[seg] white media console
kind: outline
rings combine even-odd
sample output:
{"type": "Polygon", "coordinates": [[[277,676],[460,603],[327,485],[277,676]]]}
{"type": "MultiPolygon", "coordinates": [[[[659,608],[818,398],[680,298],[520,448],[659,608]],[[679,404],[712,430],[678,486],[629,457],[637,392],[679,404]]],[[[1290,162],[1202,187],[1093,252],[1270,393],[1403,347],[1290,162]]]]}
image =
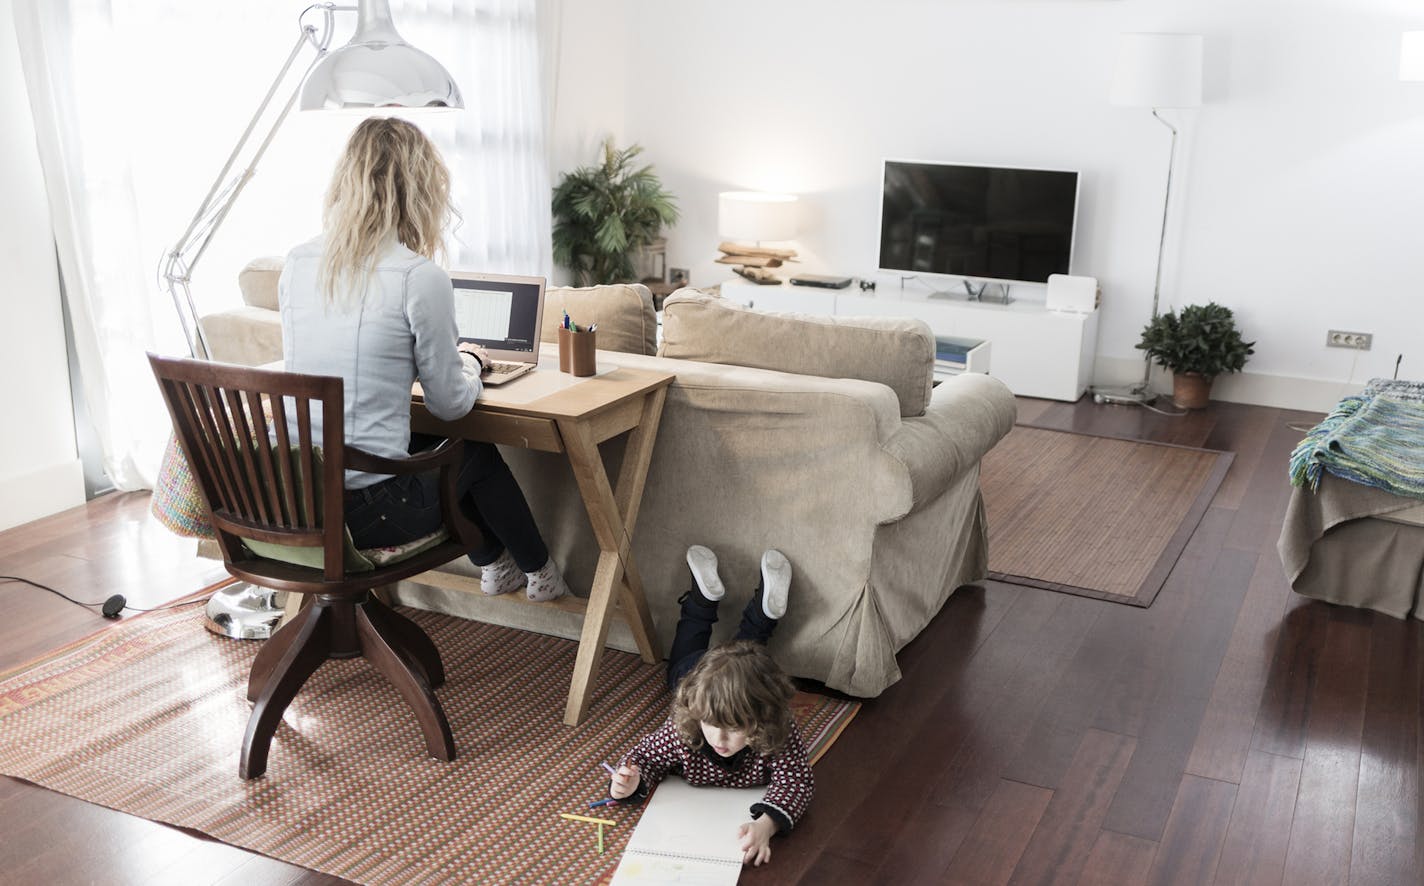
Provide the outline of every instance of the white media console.
{"type": "Polygon", "coordinates": [[[902,286],[896,281],[877,281],[877,290],[863,292],[856,287],[837,290],[789,285],[759,285],[736,278],[722,283],[721,294],[735,303],[761,310],[842,316],[907,316],[924,320],[936,335],[987,340],[992,348],[990,374],[1005,382],[1016,395],[1074,402],[1085,392],[1091,380],[1096,349],[1098,310],[1084,313],[1049,311],[1042,302],[1018,300],[1005,304],[929,297],[924,291],[902,286]]]}

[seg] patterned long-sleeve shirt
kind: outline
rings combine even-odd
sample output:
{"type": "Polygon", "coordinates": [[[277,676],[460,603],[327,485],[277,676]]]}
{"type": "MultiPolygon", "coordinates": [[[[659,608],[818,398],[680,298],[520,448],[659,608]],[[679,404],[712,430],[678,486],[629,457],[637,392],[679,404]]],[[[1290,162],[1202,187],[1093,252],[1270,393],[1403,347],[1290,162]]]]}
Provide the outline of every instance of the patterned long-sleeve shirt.
{"type": "Polygon", "coordinates": [[[641,780],[636,792],[626,801],[638,804],[669,772],[678,774],[691,786],[747,787],[768,786],[762,800],[750,808],[752,816],[769,815],[775,820],[780,833],[788,832],[806,811],[814,791],[814,780],[807,753],[798,728],[792,723],[785,745],[777,754],[761,755],[748,746],[730,757],[722,757],[706,746],[695,750],[682,740],[673,723],[669,722],[646,736],[628,753],[623,762],[638,766],[641,780]]]}

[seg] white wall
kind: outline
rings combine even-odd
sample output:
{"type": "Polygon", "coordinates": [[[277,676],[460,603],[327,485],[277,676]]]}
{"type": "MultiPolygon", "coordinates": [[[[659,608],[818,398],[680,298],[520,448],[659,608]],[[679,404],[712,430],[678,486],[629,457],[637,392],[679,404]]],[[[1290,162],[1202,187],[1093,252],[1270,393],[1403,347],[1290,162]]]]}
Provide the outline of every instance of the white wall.
{"type": "MultiPolygon", "coordinates": [[[[549,81],[545,85],[552,111],[548,136],[551,184],[557,184],[561,173],[600,161],[603,139],[612,136],[620,147],[626,145],[625,124],[627,103],[634,95],[639,77],[631,72],[638,67],[637,60],[629,58],[626,46],[631,38],[628,0],[550,0],[541,3],[541,14],[550,14],[554,20],[543,31],[552,38],[554,60],[545,70],[549,81]]],[[[566,284],[572,281],[567,269],[554,268],[554,283],[566,284]]]]}
{"type": "Polygon", "coordinates": [[[0,194],[4,195],[5,211],[0,213],[0,267],[4,268],[0,302],[0,400],[4,430],[0,434],[0,531],[84,502],[83,477],[75,442],[60,301],[59,280],[49,216],[13,24],[11,0],[0,0],[0,121],[0,194]]]}
{"type": "Polygon", "coordinates": [[[641,144],[679,200],[684,217],[670,237],[669,264],[693,267],[693,283],[716,283],[716,193],[731,188],[779,190],[802,194],[810,222],[798,243],[807,269],[862,275],[875,271],[880,160],[890,157],[1079,169],[1084,173],[1075,272],[1099,277],[1104,290],[1098,380],[1131,379],[1142,365],[1133,346],[1149,314],[1169,136],[1145,109],[1116,108],[1106,101],[1120,31],[1191,31],[1206,35],[1206,103],[1198,110],[1165,112],[1182,123],[1163,296],[1166,306],[1215,300],[1235,309],[1246,335],[1259,343],[1245,375],[1221,380],[1218,397],[1323,410],[1353,382],[1392,373],[1396,354],[1405,355],[1401,376],[1424,377],[1424,303],[1413,292],[1424,273],[1424,85],[1396,81],[1399,33],[1424,26],[1424,10],[1408,0],[786,0],[774,3],[727,0],[714,4],[628,0],[628,23],[620,42],[603,28],[564,30],[565,83],[572,60],[625,55],[624,105],[605,97],[591,105],[561,101],[554,144],[606,109],[606,128],[641,144]],[[1365,354],[1323,347],[1327,328],[1375,333],[1374,350],[1365,354]]]}

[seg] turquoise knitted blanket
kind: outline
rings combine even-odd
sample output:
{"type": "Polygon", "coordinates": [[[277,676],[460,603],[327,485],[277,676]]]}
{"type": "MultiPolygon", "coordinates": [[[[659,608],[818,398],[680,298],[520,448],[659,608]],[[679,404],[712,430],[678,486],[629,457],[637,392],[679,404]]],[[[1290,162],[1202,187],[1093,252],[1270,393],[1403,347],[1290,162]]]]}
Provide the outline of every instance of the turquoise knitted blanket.
{"type": "Polygon", "coordinates": [[[1379,488],[1397,495],[1424,498],[1424,383],[1376,379],[1370,382],[1361,394],[1343,398],[1329,415],[1309,432],[1290,456],[1291,484],[1317,490],[1322,470],[1349,481],[1379,488]]]}

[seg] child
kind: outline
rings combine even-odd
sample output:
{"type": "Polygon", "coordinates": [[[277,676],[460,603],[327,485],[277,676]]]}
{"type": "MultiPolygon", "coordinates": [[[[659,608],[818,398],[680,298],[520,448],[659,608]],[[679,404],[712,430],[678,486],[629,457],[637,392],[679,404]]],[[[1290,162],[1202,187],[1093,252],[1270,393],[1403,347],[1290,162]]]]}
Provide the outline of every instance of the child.
{"type": "Polygon", "coordinates": [[[668,772],[676,772],[692,786],[749,787],[767,785],[764,799],[750,808],[752,820],[740,826],[738,833],[744,862],[758,866],[771,858],[770,839],[774,834],[789,832],[808,806],[815,785],[807,754],[788,705],[795,688],[764,647],[785,611],[791,575],[790,563],[778,551],[766,551],[761,562],[762,580],[743,614],[735,642],[707,651],[724,588],[718,576],[715,554],[703,546],[693,546],[686,554],[694,585],[681,599],[682,611],[668,664],[670,688],[676,690],[672,713],[666,725],[642,739],[626,756],[610,782],[611,797],[640,804],[668,772]]]}

